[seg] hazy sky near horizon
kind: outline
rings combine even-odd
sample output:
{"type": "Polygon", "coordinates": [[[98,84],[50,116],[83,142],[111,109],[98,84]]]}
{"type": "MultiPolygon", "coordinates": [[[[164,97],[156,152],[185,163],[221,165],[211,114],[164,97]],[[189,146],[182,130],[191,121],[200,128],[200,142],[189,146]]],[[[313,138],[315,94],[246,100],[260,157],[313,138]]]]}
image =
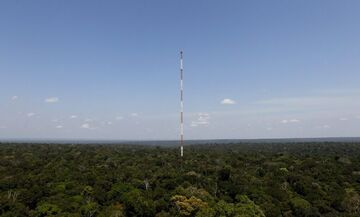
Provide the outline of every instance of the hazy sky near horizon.
{"type": "Polygon", "coordinates": [[[6,0],[0,2],[0,138],[119,139],[177,139],[179,131],[179,50],[184,49],[185,95],[185,139],[313,137],[346,136],[360,136],[360,1],[320,0],[313,1],[257,0],[239,1],[191,0],[117,1],[22,1],[6,0]]]}

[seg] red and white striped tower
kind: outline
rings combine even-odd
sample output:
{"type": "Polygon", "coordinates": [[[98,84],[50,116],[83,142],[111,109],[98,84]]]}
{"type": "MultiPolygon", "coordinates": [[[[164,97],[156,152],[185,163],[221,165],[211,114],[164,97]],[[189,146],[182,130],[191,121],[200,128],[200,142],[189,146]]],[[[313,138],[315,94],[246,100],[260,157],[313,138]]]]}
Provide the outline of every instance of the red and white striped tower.
{"type": "Polygon", "coordinates": [[[183,51],[180,51],[180,104],[181,108],[180,113],[180,149],[181,157],[183,157],[183,153],[184,135],[184,119],[183,115],[184,111],[183,96],[183,51]]]}

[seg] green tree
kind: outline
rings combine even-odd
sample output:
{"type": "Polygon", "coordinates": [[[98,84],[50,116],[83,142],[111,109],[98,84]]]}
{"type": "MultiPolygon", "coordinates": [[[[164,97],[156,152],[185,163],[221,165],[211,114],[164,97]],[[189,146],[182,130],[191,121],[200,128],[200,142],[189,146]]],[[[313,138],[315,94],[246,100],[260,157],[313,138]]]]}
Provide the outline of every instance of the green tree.
{"type": "Polygon", "coordinates": [[[55,216],[61,212],[61,209],[56,205],[47,203],[43,203],[37,207],[36,210],[35,215],[38,217],[39,217],[55,216]]]}

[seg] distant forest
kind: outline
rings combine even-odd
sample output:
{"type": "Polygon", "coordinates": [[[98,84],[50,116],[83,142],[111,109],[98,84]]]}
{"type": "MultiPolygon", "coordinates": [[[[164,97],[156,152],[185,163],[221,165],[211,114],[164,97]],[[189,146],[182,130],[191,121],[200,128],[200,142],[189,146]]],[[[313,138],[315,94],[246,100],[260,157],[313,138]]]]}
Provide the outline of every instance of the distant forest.
{"type": "Polygon", "coordinates": [[[190,145],[185,147],[185,156],[180,158],[178,148],[159,146],[108,144],[89,145],[0,143],[0,217],[43,217],[47,216],[66,217],[247,217],[289,217],[296,216],[315,217],[319,216],[332,217],[360,217],[360,142],[342,142],[244,143],[235,144],[212,144],[190,145]]]}

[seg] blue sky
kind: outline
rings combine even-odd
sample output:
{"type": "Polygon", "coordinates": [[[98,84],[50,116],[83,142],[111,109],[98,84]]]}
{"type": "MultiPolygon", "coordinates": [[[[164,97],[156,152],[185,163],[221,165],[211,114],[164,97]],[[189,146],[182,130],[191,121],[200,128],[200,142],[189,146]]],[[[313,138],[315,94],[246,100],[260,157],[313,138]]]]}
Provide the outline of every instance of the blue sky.
{"type": "Polygon", "coordinates": [[[16,1],[0,1],[0,138],[121,139],[177,139],[179,132],[179,50],[184,50],[185,84],[185,135],[186,139],[320,137],[331,136],[359,136],[360,120],[360,16],[358,12],[360,2],[355,0],[341,1],[325,0],[309,1],[211,1],[171,1],[165,0],[139,1],[16,1]]]}

